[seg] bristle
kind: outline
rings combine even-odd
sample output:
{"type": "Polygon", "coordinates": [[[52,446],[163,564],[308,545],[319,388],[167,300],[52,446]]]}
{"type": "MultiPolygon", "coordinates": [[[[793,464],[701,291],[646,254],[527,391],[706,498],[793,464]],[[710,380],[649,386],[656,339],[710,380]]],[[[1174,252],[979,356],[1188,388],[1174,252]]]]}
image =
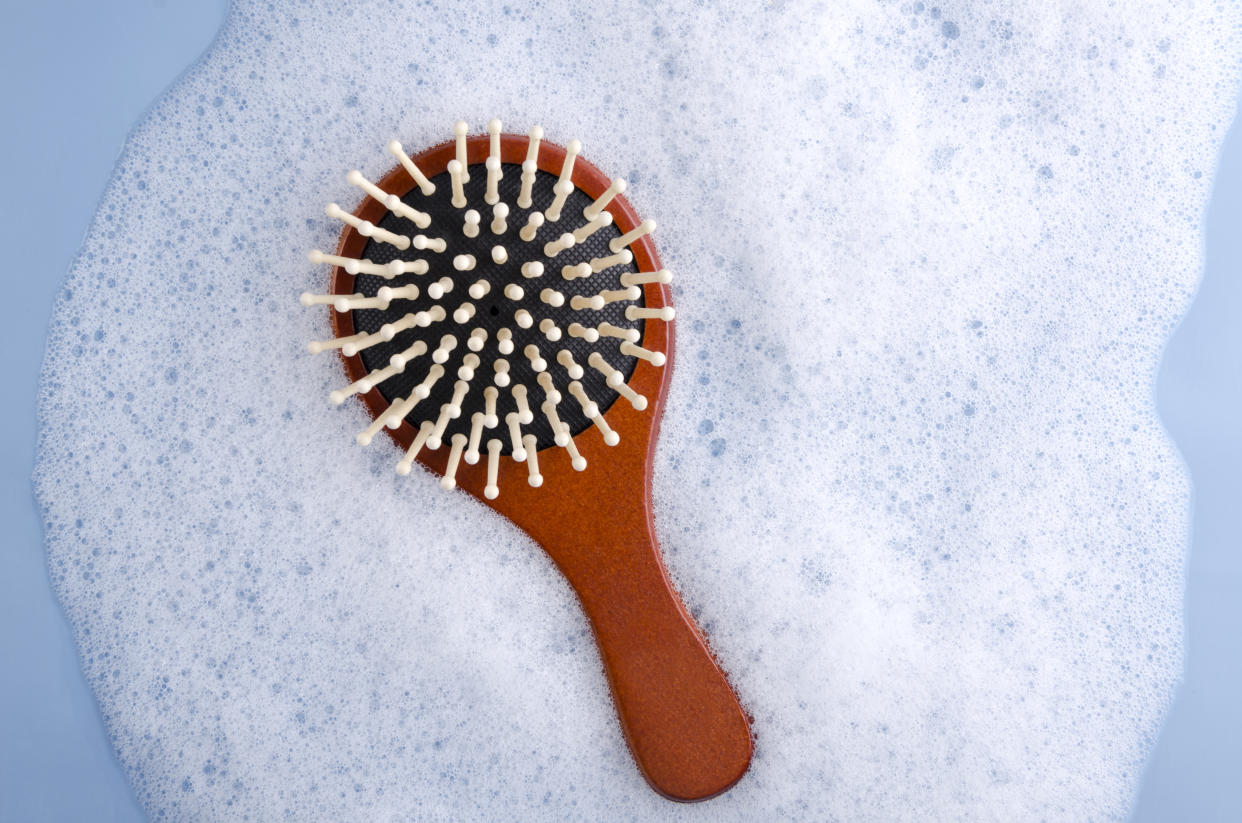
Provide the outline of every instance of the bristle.
{"type": "Polygon", "coordinates": [[[418,168],[411,159],[404,151],[401,143],[392,139],[387,145],[387,151],[396,158],[415,182],[424,196],[429,196],[435,192],[436,187],[418,168]]]}
{"type": "Polygon", "coordinates": [[[506,249],[501,245],[494,245],[491,250],[491,256],[494,263],[498,265],[503,264],[508,261],[508,254],[506,249]]]}
{"type": "Polygon", "coordinates": [[[577,337],[585,340],[591,343],[598,341],[599,337],[599,333],[596,329],[584,326],[579,323],[575,322],[568,325],[568,331],[571,337],[577,337]]]}
{"type": "Polygon", "coordinates": [[[487,174],[485,200],[490,206],[499,202],[498,184],[503,175],[500,156],[500,136],[502,125],[500,119],[493,119],[488,123],[489,139],[489,155],[485,163],[487,174]]]}
{"type": "Polygon", "coordinates": [[[624,382],[624,375],[610,364],[597,352],[592,352],[588,357],[588,363],[603,376],[607,385],[615,389],[619,385],[624,382]]]}
{"type": "Polygon", "coordinates": [[[470,254],[459,254],[454,257],[452,262],[455,270],[460,271],[469,271],[474,269],[477,264],[476,258],[470,254]]]}
{"type": "Polygon", "coordinates": [[[663,353],[651,351],[642,347],[624,340],[619,346],[621,353],[642,359],[657,367],[665,365],[666,358],[663,353]]]}
{"type": "Polygon", "coordinates": [[[427,261],[423,259],[410,260],[412,261],[400,260],[394,260],[386,264],[387,274],[380,274],[388,279],[405,274],[412,273],[418,275],[426,274],[429,269],[429,265],[427,261]]]}
{"type": "Polygon", "coordinates": [[[542,333],[544,333],[546,339],[552,342],[558,342],[562,337],[562,331],[551,318],[545,318],[540,321],[539,328],[542,333]]]}
{"type": "Polygon", "coordinates": [[[574,395],[581,405],[584,416],[588,417],[600,431],[604,438],[605,443],[610,446],[615,446],[619,441],[619,435],[611,429],[600,412],[597,404],[590,400],[581,384],[576,380],[569,385],[570,393],[574,395]]]}
{"type": "Polygon", "coordinates": [[[670,306],[666,306],[658,308],[652,308],[633,306],[628,306],[625,312],[626,319],[632,321],[638,320],[659,319],[667,322],[672,321],[675,317],[675,312],[674,308],[670,306]]]}
{"type": "Polygon", "coordinates": [[[557,445],[564,446],[569,437],[567,429],[560,419],[556,409],[556,404],[550,398],[541,405],[541,410],[548,421],[554,436],[554,441],[557,445]]]}
{"type": "MultiPolygon", "coordinates": [[[[528,148],[526,158],[522,165],[521,184],[521,189],[516,202],[520,208],[530,208],[532,204],[531,192],[537,173],[537,164],[539,147],[543,134],[542,126],[534,125],[529,132],[528,148]]],[[[523,237],[526,241],[532,238],[523,237]]]]}
{"type": "Polygon", "coordinates": [[[625,328],[619,327],[607,322],[602,322],[596,327],[598,332],[602,336],[612,337],[633,342],[637,342],[641,336],[638,330],[634,328],[625,328]]]}
{"type": "MultiPolygon", "coordinates": [[[[394,400],[386,411],[377,418],[377,422],[393,430],[399,428],[401,422],[418,404],[423,399],[412,393],[406,397],[394,400]]],[[[367,444],[359,441],[362,446],[367,444]]],[[[370,428],[364,434],[371,432],[370,428]]]]}
{"type": "Polygon", "coordinates": [[[479,225],[481,221],[481,215],[476,209],[470,209],[464,213],[463,233],[465,237],[470,238],[478,237],[479,232],[479,225]]]}
{"type": "Polygon", "coordinates": [[[563,233],[557,240],[549,242],[544,246],[544,255],[550,258],[554,258],[561,252],[573,247],[575,244],[574,236],[570,233],[563,233]]]}
{"type": "Polygon", "coordinates": [[[614,387],[617,392],[628,401],[635,410],[642,411],[646,409],[648,404],[646,397],[637,393],[628,385],[623,382],[614,387]]]}
{"type": "Polygon", "coordinates": [[[459,379],[467,381],[472,380],[481,362],[477,354],[471,352],[464,355],[462,362],[458,369],[457,374],[459,379]]]}
{"type": "Polygon", "coordinates": [[[439,345],[432,355],[433,362],[440,364],[447,362],[450,353],[456,348],[457,340],[455,336],[450,334],[445,334],[441,339],[439,345]]]}
{"type": "Polygon", "coordinates": [[[533,422],[533,414],[530,409],[528,401],[528,391],[525,385],[519,384],[515,384],[511,390],[517,410],[518,419],[521,424],[528,425],[533,422]]]}
{"type": "Polygon", "coordinates": [[[542,276],[545,270],[543,263],[536,261],[532,261],[523,264],[521,268],[522,275],[527,279],[534,279],[542,276]]]}
{"type": "Polygon", "coordinates": [[[575,236],[576,243],[580,244],[584,242],[594,233],[601,228],[611,225],[613,221],[611,213],[604,212],[571,233],[575,236]]]}
{"type": "Polygon", "coordinates": [[[404,476],[409,474],[414,462],[430,434],[433,424],[429,421],[423,421],[420,425],[419,430],[404,456],[397,464],[396,470],[398,474],[404,476]]]}
{"type": "Polygon", "coordinates": [[[339,296],[332,304],[333,309],[339,313],[360,309],[372,309],[387,310],[390,302],[378,296],[369,298],[354,296],[339,296]]]}
{"type": "Polygon", "coordinates": [[[362,189],[369,196],[382,204],[393,214],[411,221],[419,228],[424,229],[430,225],[431,220],[430,215],[413,208],[406,204],[395,194],[385,192],[365,178],[359,170],[353,170],[347,173],[347,182],[362,189]]]}
{"type": "MultiPolygon", "coordinates": [[[[540,227],[544,224],[545,221],[542,212],[531,212],[528,217],[527,222],[519,232],[519,237],[526,242],[530,242],[534,240],[540,227]]],[[[520,199],[518,204],[521,205],[520,199]]]]}
{"type": "Polygon", "coordinates": [[[480,456],[479,451],[479,446],[484,425],[485,415],[480,412],[474,412],[471,417],[471,428],[467,448],[464,454],[464,458],[467,464],[473,465],[477,464],[480,456]]]}
{"type": "Polygon", "coordinates": [[[582,367],[575,362],[572,354],[569,350],[561,349],[557,354],[557,362],[563,366],[571,380],[578,381],[584,374],[582,367]]]}
{"type": "Polygon", "coordinates": [[[639,226],[623,235],[610,241],[609,246],[610,250],[614,252],[618,252],[644,236],[648,235],[654,231],[656,227],[656,222],[650,219],[646,219],[641,222],[639,226]]]}
{"type": "Polygon", "coordinates": [[[430,368],[428,374],[420,384],[413,390],[413,395],[420,399],[426,399],[429,395],[435,384],[444,374],[444,368],[438,364],[433,364],[430,368]]]}
{"type": "Polygon", "coordinates": [[[470,179],[468,168],[466,138],[469,130],[469,125],[463,120],[459,120],[454,125],[454,133],[456,141],[455,152],[455,159],[449,162],[451,163],[455,162],[460,166],[462,177],[462,182],[468,182],[470,179]]]}
{"type": "Polygon", "coordinates": [[[487,180],[484,201],[490,205],[496,205],[499,201],[498,185],[502,174],[501,165],[498,158],[489,157],[485,162],[485,167],[487,174],[487,180]]]}
{"type": "Polygon", "coordinates": [[[427,447],[432,450],[438,450],[442,442],[442,438],[452,417],[450,408],[448,404],[443,404],[432,431],[427,440],[427,447]]]}
{"type": "Polygon", "coordinates": [[[540,487],[543,482],[543,478],[539,471],[538,461],[537,442],[535,435],[528,434],[523,437],[523,443],[526,455],[526,461],[528,468],[528,482],[531,487],[540,487]]]}
{"type": "Polygon", "coordinates": [[[437,253],[443,253],[447,248],[447,242],[442,238],[432,238],[422,234],[417,234],[412,239],[412,244],[415,249],[420,250],[428,249],[437,253]]]}
{"type": "Polygon", "coordinates": [[[581,374],[581,369],[579,369],[579,375],[571,381],[568,387],[569,392],[578,402],[585,417],[594,418],[599,414],[598,405],[586,394],[585,389],[579,381],[581,374]]]}
{"type": "Polygon", "coordinates": [[[521,329],[529,329],[533,324],[533,316],[525,309],[518,309],[515,313],[515,322],[521,329]]]}
{"type": "Polygon", "coordinates": [[[573,138],[566,147],[566,153],[559,179],[553,188],[554,194],[554,200],[544,212],[546,219],[551,222],[559,221],[564,203],[574,188],[571,178],[576,157],[581,150],[581,142],[573,138]]]}
{"type": "Polygon", "coordinates": [[[395,299],[410,300],[414,300],[418,298],[420,292],[418,286],[413,284],[409,284],[401,287],[394,288],[386,286],[378,288],[377,297],[383,300],[390,302],[395,299]]]}
{"type": "Polygon", "coordinates": [[[661,269],[654,272],[623,273],[620,277],[620,281],[623,286],[639,286],[654,283],[667,284],[671,282],[672,277],[671,272],[667,269],[661,269]]]}
{"type": "Polygon", "coordinates": [[[520,427],[520,422],[519,415],[514,412],[510,412],[505,417],[505,421],[510,438],[512,451],[511,456],[517,462],[523,462],[526,458],[526,453],[522,443],[520,427]]]}
{"type": "Polygon", "coordinates": [[[450,277],[444,276],[427,286],[427,294],[433,300],[439,300],[447,293],[451,291],[453,287],[453,281],[450,277]]]}
{"type": "Polygon", "coordinates": [[[621,265],[627,265],[633,261],[633,255],[628,249],[624,249],[608,256],[597,258],[593,258],[589,263],[592,273],[597,273],[614,266],[621,265]]]}
{"type": "Polygon", "coordinates": [[[560,292],[550,288],[544,288],[540,293],[540,300],[545,303],[553,307],[559,307],[563,305],[565,301],[564,295],[560,292]]]}
{"type": "Polygon", "coordinates": [[[451,399],[448,405],[450,413],[450,418],[457,419],[461,414],[461,404],[469,389],[469,382],[466,380],[457,380],[454,385],[454,391],[451,399]]]}
{"type": "Polygon", "coordinates": [[[533,371],[537,373],[545,371],[547,367],[547,363],[541,356],[538,346],[534,344],[528,344],[524,349],[524,354],[530,362],[533,371]]]}
{"type": "Polygon", "coordinates": [[[499,352],[504,355],[512,354],[514,347],[512,340],[512,331],[507,328],[502,328],[497,331],[497,347],[499,352]]]}
{"type": "Polygon", "coordinates": [[[556,405],[561,401],[562,397],[560,393],[555,387],[554,381],[550,373],[545,371],[537,374],[536,380],[544,392],[546,399],[556,405]]]}
{"type": "Polygon", "coordinates": [[[607,189],[592,203],[583,209],[583,217],[588,220],[592,220],[601,213],[614,198],[625,191],[627,187],[626,181],[621,178],[617,178],[612,181],[607,189]]]}
{"type": "Polygon", "coordinates": [[[418,340],[401,352],[393,354],[390,358],[390,364],[399,364],[401,371],[411,361],[421,356],[426,353],[428,347],[424,341],[418,340]]]}
{"type": "Polygon", "coordinates": [[[467,344],[468,348],[473,352],[477,352],[482,349],[486,341],[488,334],[485,328],[477,327],[471,331],[467,344]]]}
{"type": "Polygon", "coordinates": [[[561,273],[564,280],[568,281],[590,277],[593,272],[592,265],[586,262],[576,264],[566,265],[562,267],[561,273]]]}
{"type": "Polygon", "coordinates": [[[499,235],[504,234],[507,230],[507,218],[510,212],[508,205],[503,203],[497,203],[493,208],[493,217],[490,228],[494,235],[499,235]]]}
{"type": "Polygon", "coordinates": [[[353,336],[357,340],[351,339],[341,347],[342,354],[346,356],[352,356],[379,343],[391,341],[396,333],[419,325],[419,313],[409,313],[396,321],[384,325],[374,333],[353,336]]]}
{"type": "Polygon", "coordinates": [[[641,289],[637,286],[631,286],[626,288],[613,290],[602,290],[598,295],[603,299],[605,304],[609,304],[617,302],[634,301],[638,300],[642,295],[641,289]]]}
{"type": "Polygon", "coordinates": [[[489,386],[484,389],[485,407],[485,425],[489,428],[495,428],[498,424],[498,419],[496,409],[496,405],[499,394],[499,390],[494,387],[489,386]]]}
{"type": "Polygon", "coordinates": [[[584,471],[587,466],[587,461],[580,455],[572,438],[569,438],[564,446],[571,457],[571,465],[575,471],[584,471]]]}
{"type": "Polygon", "coordinates": [[[601,433],[603,437],[605,444],[609,446],[614,446],[618,444],[620,440],[619,434],[612,429],[602,415],[597,413],[592,419],[592,421],[601,433]]]}
{"type": "Polygon", "coordinates": [[[559,221],[565,201],[574,188],[572,183],[568,182],[558,182],[553,186],[554,198],[552,202],[544,212],[544,215],[547,220],[554,223],[559,221]]]}
{"type": "Polygon", "coordinates": [[[425,351],[425,343],[421,351],[411,354],[417,347],[417,343],[404,352],[393,356],[387,366],[372,371],[343,389],[331,392],[329,396],[332,403],[336,405],[343,403],[345,399],[356,394],[365,394],[377,385],[395,374],[403,371],[407,362],[425,351]]]}
{"type": "Polygon", "coordinates": [[[390,270],[390,264],[377,264],[368,259],[361,260],[326,254],[317,250],[309,253],[308,258],[311,262],[316,264],[325,263],[343,268],[349,275],[365,274],[384,277],[389,280],[393,275],[390,270]]]}
{"type": "Polygon", "coordinates": [[[461,455],[468,438],[463,434],[457,433],[451,437],[451,446],[445,472],[440,481],[440,487],[448,491],[456,487],[455,477],[461,455]]]}
{"type": "Polygon", "coordinates": [[[590,309],[591,310],[599,310],[604,308],[605,304],[605,299],[600,295],[586,296],[580,295],[576,295],[571,298],[570,303],[571,308],[578,311],[590,309]]]}
{"type": "Polygon", "coordinates": [[[459,324],[466,324],[475,315],[476,311],[475,305],[468,300],[460,304],[458,308],[454,310],[453,317],[454,321],[459,324]]]}
{"type": "Polygon", "coordinates": [[[513,301],[519,301],[523,299],[524,295],[524,291],[521,286],[520,286],[515,283],[511,283],[506,285],[503,293],[506,298],[513,301]]]}
{"type": "Polygon", "coordinates": [[[419,318],[418,323],[419,326],[425,326],[430,325],[430,322],[438,322],[442,321],[446,318],[447,314],[444,308],[440,305],[436,305],[427,310],[416,313],[416,318],[419,318]],[[425,316],[428,318],[425,322],[421,316],[425,316]]]}
{"type": "Polygon", "coordinates": [[[346,212],[336,203],[329,203],[325,208],[325,214],[329,217],[339,219],[356,229],[360,235],[373,239],[378,242],[388,243],[401,250],[407,250],[411,244],[410,238],[403,235],[399,235],[374,225],[369,221],[361,219],[350,213],[346,212]]]}
{"type": "Polygon", "coordinates": [[[373,419],[366,429],[356,435],[355,440],[356,444],[363,447],[367,446],[372,442],[375,435],[391,420],[401,420],[396,415],[396,407],[395,404],[387,410],[373,419]]]}
{"type": "Polygon", "coordinates": [[[349,336],[320,341],[311,341],[307,346],[308,351],[313,354],[317,354],[326,350],[343,348],[345,346],[362,340],[367,337],[367,333],[357,333],[349,336]]]}
{"type": "Polygon", "coordinates": [[[491,289],[491,285],[489,281],[485,279],[481,279],[472,284],[468,289],[468,293],[470,297],[477,300],[481,299],[489,293],[491,289]]]}
{"type": "Polygon", "coordinates": [[[503,358],[498,358],[493,361],[494,375],[493,380],[496,385],[502,387],[508,386],[510,382],[509,372],[510,366],[507,360],[503,358]]]}
{"type": "Polygon", "coordinates": [[[316,305],[324,305],[335,306],[339,301],[348,300],[361,300],[366,298],[362,293],[355,293],[351,295],[343,295],[333,294],[321,295],[308,292],[304,292],[299,296],[299,301],[303,307],[308,307],[316,305]]]}
{"type": "Polygon", "coordinates": [[[464,183],[468,176],[465,171],[464,164],[455,159],[448,162],[447,169],[450,175],[452,194],[451,204],[457,209],[466,208],[467,202],[464,192],[464,183]]]}
{"type": "Polygon", "coordinates": [[[493,437],[487,443],[488,453],[487,483],[484,489],[484,494],[487,499],[495,499],[499,492],[497,481],[500,453],[503,447],[502,441],[493,437]]]}

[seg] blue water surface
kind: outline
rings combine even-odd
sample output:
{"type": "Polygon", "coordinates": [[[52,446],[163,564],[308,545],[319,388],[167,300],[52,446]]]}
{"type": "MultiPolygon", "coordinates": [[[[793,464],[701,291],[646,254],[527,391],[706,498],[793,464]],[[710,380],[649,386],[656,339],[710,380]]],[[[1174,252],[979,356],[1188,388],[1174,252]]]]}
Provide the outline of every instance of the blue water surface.
{"type": "MultiPolygon", "coordinates": [[[[225,0],[168,3],[164,0],[43,0],[37,3],[6,3],[0,34],[0,66],[7,81],[0,102],[6,128],[0,134],[7,186],[0,235],[9,265],[4,294],[11,306],[0,336],[6,402],[0,405],[0,512],[7,534],[0,567],[0,821],[143,821],[113,752],[101,718],[80,671],[69,627],[50,590],[38,517],[31,490],[39,371],[50,308],[107,182],[126,135],[148,106],[209,45],[225,15],[225,0]]],[[[1242,702],[1242,465],[1242,231],[1242,128],[1234,127],[1226,141],[1207,218],[1207,265],[1198,299],[1168,347],[1157,384],[1160,410],[1191,470],[1195,491],[1193,537],[1187,583],[1186,678],[1149,763],[1133,817],[1134,821],[1242,821],[1242,702]]]]}

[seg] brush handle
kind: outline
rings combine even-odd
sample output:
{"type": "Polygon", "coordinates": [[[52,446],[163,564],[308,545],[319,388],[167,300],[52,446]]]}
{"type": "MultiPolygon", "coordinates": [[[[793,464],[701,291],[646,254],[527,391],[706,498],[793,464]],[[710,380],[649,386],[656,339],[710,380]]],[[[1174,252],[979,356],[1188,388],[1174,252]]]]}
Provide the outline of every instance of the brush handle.
{"type": "Polygon", "coordinates": [[[587,550],[545,545],[576,590],[593,627],[624,733],[637,763],[653,788],[668,798],[681,801],[704,800],[726,790],[744,775],[752,754],[752,740],[747,717],[695,624],[671,587],[661,563],[646,507],[641,508],[642,521],[629,528],[613,519],[587,550]]]}

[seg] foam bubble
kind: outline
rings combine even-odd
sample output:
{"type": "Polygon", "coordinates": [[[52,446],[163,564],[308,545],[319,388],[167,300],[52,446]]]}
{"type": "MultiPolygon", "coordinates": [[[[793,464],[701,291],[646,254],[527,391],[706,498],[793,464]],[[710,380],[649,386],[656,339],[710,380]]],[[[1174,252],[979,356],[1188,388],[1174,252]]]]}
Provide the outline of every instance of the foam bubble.
{"type": "Polygon", "coordinates": [[[45,368],[37,490],[46,517],[51,571],[122,762],[153,816],[325,819],[1097,819],[1123,816],[1179,672],[1187,479],[1154,414],[1151,386],[1159,352],[1197,282],[1200,218],[1236,79],[1238,9],[1152,3],[832,4],[805,10],[782,4],[459,5],[238,3],[212,52],[154,108],[132,137],[56,310],[45,368]],[[460,116],[479,129],[494,115],[520,133],[538,121],[558,143],[578,136],[593,163],[623,178],[675,275],[679,352],[655,474],[658,527],[670,568],[755,720],[757,759],[738,787],[704,807],[673,806],[648,791],[625,751],[586,622],[545,556],[509,523],[422,475],[394,476],[395,448],[352,445],[367,420],[359,403],[327,404],[344,377],[333,355],[308,356],[305,341],[325,337],[326,315],[297,305],[300,292],[321,290],[326,267],[307,264],[306,250],[333,248],[338,225],[323,216],[324,202],[354,203],[348,169],[376,180],[393,162],[382,147],[394,136],[410,149],[447,139],[460,116]]]}

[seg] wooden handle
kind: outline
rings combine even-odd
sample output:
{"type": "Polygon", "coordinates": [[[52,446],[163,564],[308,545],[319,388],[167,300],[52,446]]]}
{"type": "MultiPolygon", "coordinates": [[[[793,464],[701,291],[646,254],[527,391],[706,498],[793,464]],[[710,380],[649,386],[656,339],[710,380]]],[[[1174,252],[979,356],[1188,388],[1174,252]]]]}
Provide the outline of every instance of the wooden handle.
{"type": "Polygon", "coordinates": [[[593,627],[624,732],[635,759],[650,785],[665,797],[681,801],[705,800],[726,790],[745,774],[753,750],[748,720],[730,686],[708,650],[702,636],[667,581],[648,521],[642,529],[616,528],[585,551],[551,550],[577,592],[593,627]],[[590,558],[579,566],[570,557],[590,558]]]}

